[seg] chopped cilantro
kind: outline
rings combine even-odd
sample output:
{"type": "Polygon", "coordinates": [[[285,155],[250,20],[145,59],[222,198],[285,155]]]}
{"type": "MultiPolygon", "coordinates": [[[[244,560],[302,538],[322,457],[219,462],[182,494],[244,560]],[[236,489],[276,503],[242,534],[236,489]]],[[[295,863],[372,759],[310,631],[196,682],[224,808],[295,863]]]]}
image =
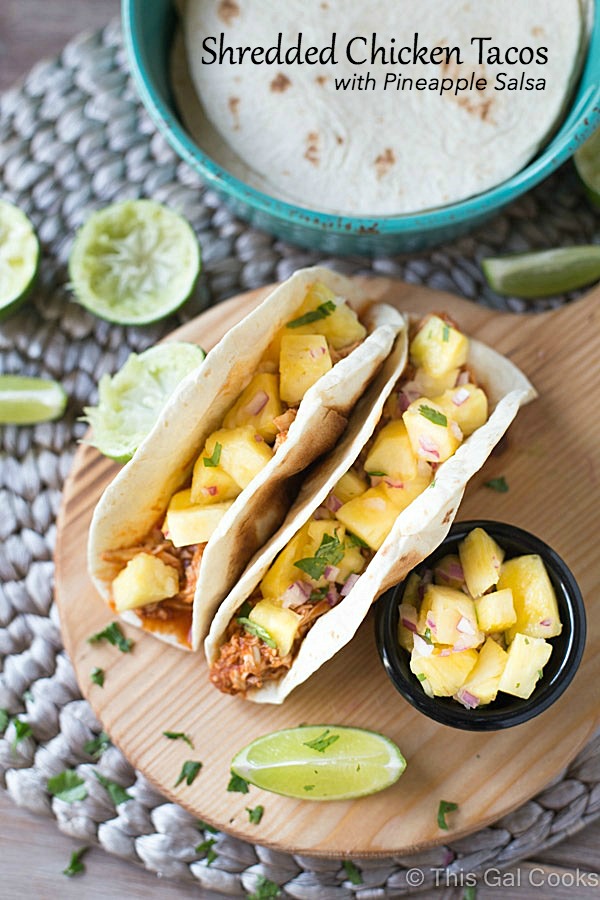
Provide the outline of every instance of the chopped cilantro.
{"type": "Polygon", "coordinates": [[[12,749],[15,751],[19,743],[23,740],[32,735],[32,730],[30,725],[17,717],[13,717],[12,722],[15,732],[15,736],[12,743],[12,749]]]}
{"type": "Polygon", "coordinates": [[[447,417],[444,413],[425,404],[421,404],[419,407],[419,413],[425,418],[434,424],[446,427],[448,423],[447,417]]]}
{"type": "Polygon", "coordinates": [[[314,783],[309,785],[304,785],[303,788],[306,792],[312,791],[315,787],[314,783]]]}
{"type": "Polygon", "coordinates": [[[97,738],[92,739],[86,742],[83,746],[84,751],[95,759],[99,759],[102,754],[111,744],[110,738],[106,732],[101,731],[97,738]]]}
{"type": "Polygon", "coordinates": [[[387,477],[388,473],[381,471],[366,471],[367,476],[372,477],[387,477]]]}
{"type": "Polygon", "coordinates": [[[218,829],[203,820],[197,820],[196,826],[199,830],[203,830],[213,834],[218,834],[218,829]]]}
{"type": "Polygon", "coordinates": [[[215,838],[209,838],[199,844],[195,848],[195,852],[205,854],[204,858],[208,867],[218,856],[217,852],[213,848],[216,842],[215,838]]]}
{"type": "Polygon", "coordinates": [[[202,767],[202,762],[188,760],[183,765],[180,773],[174,785],[176,788],[183,780],[189,786],[194,782],[202,767]]]}
{"type": "Polygon", "coordinates": [[[450,329],[448,324],[444,323],[442,335],[442,339],[444,343],[449,341],[450,329]]]}
{"type": "Polygon", "coordinates": [[[445,830],[449,830],[449,827],[446,821],[446,814],[458,809],[458,804],[454,802],[441,800],[439,804],[437,816],[438,828],[445,830]]]}
{"type": "Polygon", "coordinates": [[[348,543],[352,546],[356,546],[368,549],[370,549],[368,544],[358,536],[350,532],[346,532],[346,536],[348,543]]]}
{"type": "Polygon", "coordinates": [[[305,572],[312,578],[317,580],[323,576],[325,570],[329,565],[334,566],[343,559],[344,553],[343,545],[336,533],[335,535],[324,534],[319,547],[316,552],[314,557],[301,559],[295,562],[294,566],[305,572]]]}
{"type": "Polygon", "coordinates": [[[238,616],[243,618],[247,618],[253,607],[250,602],[246,600],[239,609],[238,616]]]}
{"type": "Polygon", "coordinates": [[[72,852],[69,864],[61,873],[68,877],[72,877],[78,874],[84,873],[86,868],[84,863],[81,861],[83,857],[88,851],[90,849],[88,845],[72,852]]]}
{"type": "Polygon", "coordinates": [[[309,602],[315,603],[323,600],[326,596],[329,590],[328,586],[323,586],[325,587],[318,588],[312,591],[309,597],[309,602]]]}
{"type": "Polygon", "coordinates": [[[86,799],[88,795],[84,780],[72,769],[67,769],[62,772],[52,777],[47,780],[47,787],[50,794],[67,803],[71,803],[86,799]]]}
{"type": "Polygon", "coordinates": [[[529,643],[530,643],[528,638],[526,636],[524,639],[524,643],[527,645],[529,645],[529,643]]]}
{"type": "Polygon", "coordinates": [[[339,735],[333,734],[330,733],[330,729],[325,729],[325,731],[316,738],[311,741],[303,742],[303,745],[322,753],[332,744],[339,739],[339,735]]]}
{"type": "Polygon", "coordinates": [[[90,680],[95,684],[101,687],[104,687],[105,673],[103,669],[98,667],[94,667],[90,674],[90,680]]]}
{"type": "Polygon", "coordinates": [[[417,676],[418,680],[422,682],[426,681],[426,675],[423,673],[418,673],[417,676]]]}
{"type": "Polygon", "coordinates": [[[361,874],[354,863],[350,860],[343,860],[343,867],[345,870],[348,879],[353,885],[358,885],[363,883],[363,879],[361,874]]]}
{"type": "Polygon", "coordinates": [[[216,467],[219,465],[221,456],[222,446],[219,442],[216,442],[212,455],[209,457],[203,457],[203,465],[206,467],[216,467]]]}
{"type": "Polygon", "coordinates": [[[538,680],[541,680],[543,676],[543,672],[542,669],[539,669],[538,672],[538,680]]]}
{"type": "Polygon", "coordinates": [[[96,771],[93,771],[97,779],[107,791],[115,806],[133,798],[123,787],[107,778],[96,771]]]}
{"type": "Polygon", "coordinates": [[[286,328],[295,328],[318,321],[327,317],[337,308],[333,301],[326,301],[325,303],[321,304],[314,310],[310,311],[299,317],[287,323],[286,328]]]}
{"type": "Polygon", "coordinates": [[[509,491],[509,487],[507,482],[504,476],[499,476],[499,477],[491,479],[483,484],[485,486],[496,491],[500,493],[505,493],[509,491]]]}
{"type": "Polygon", "coordinates": [[[424,640],[429,644],[432,644],[431,628],[427,627],[423,635],[424,640]]]}
{"type": "Polygon", "coordinates": [[[257,878],[254,892],[247,895],[247,900],[272,900],[281,896],[281,890],[278,885],[262,875],[258,875],[257,878]]]}
{"type": "Polygon", "coordinates": [[[117,647],[120,651],[125,653],[130,652],[134,642],[130,639],[125,637],[118,623],[113,622],[104,629],[88,638],[88,642],[92,644],[106,640],[112,645],[117,647]]]}
{"type": "Polygon", "coordinates": [[[253,824],[259,824],[263,816],[264,812],[264,808],[262,805],[258,805],[253,808],[245,808],[249,815],[249,821],[253,824]]]}
{"type": "Polygon", "coordinates": [[[4,733],[9,725],[10,717],[8,711],[4,708],[0,708],[0,733],[4,733]]]}
{"type": "Polygon", "coordinates": [[[249,792],[249,785],[247,781],[242,777],[232,772],[227,788],[227,792],[237,792],[245,794],[249,792]]]}
{"type": "Polygon", "coordinates": [[[195,749],[193,743],[190,737],[186,733],[182,732],[166,731],[162,731],[164,736],[171,740],[183,740],[191,749],[195,749]]]}
{"type": "Polygon", "coordinates": [[[277,646],[275,641],[268,631],[258,624],[248,618],[243,616],[239,616],[235,620],[243,626],[246,632],[257,637],[270,647],[275,650],[277,646]]]}

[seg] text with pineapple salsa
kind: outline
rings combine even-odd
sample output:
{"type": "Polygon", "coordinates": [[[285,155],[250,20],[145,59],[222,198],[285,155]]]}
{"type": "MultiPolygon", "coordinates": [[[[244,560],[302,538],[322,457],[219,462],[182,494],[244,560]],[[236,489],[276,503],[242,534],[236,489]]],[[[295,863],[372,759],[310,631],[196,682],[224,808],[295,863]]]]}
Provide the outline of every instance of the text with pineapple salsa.
{"type": "Polygon", "coordinates": [[[487,394],[477,385],[475,374],[467,367],[468,339],[445,315],[430,315],[424,319],[410,342],[410,364],[385,405],[383,415],[373,435],[356,462],[337,483],[322,506],[317,509],[277,557],[254,592],[230,622],[218,656],[211,667],[211,681],[219,690],[234,694],[261,687],[266,681],[280,678],[291,667],[304,637],[316,620],[348,595],[358,582],[360,575],[387,538],[399,514],[432,483],[436,469],[455,453],[461,442],[488,420],[487,394]]]}
{"type": "Polygon", "coordinates": [[[453,697],[469,710],[493,702],[499,692],[526,699],[531,696],[552,653],[552,645],[545,639],[558,636],[562,630],[555,593],[541,557],[535,554],[519,556],[504,561],[504,549],[481,528],[474,528],[458,546],[458,555],[448,554],[433,567],[420,574],[413,572],[407,580],[399,610],[398,641],[411,654],[410,667],[427,695],[453,697]]]}
{"type": "Polygon", "coordinates": [[[321,283],[315,282],[308,289],[296,317],[275,335],[248,384],[224,417],[222,426],[209,436],[194,465],[191,480],[172,496],[164,517],[139,545],[104,553],[104,560],[113,563],[118,571],[112,582],[112,606],[116,612],[135,609],[149,627],[152,619],[163,620],[184,616],[191,621],[193,599],[203,550],[221,520],[234,501],[263,469],[284,442],[304,394],[338,361],[349,354],[366,336],[366,329],[350,306],[321,283]]]}

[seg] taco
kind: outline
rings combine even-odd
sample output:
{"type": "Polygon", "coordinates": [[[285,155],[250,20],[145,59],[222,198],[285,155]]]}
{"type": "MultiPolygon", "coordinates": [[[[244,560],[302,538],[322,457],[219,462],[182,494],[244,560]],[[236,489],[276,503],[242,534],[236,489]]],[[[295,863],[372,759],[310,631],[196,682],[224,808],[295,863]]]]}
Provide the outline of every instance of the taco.
{"type": "Polygon", "coordinates": [[[276,289],[246,318],[230,330],[208,354],[202,365],[185,379],[134,456],[104,492],[93,515],[88,544],[88,569],[96,586],[111,608],[126,620],[174,644],[195,649],[205,635],[215,610],[251,557],[279,527],[298,490],[300,472],[333,447],[346,426],[348,414],[390,352],[399,333],[405,331],[405,321],[392,307],[370,303],[364,292],[351,281],[324,268],[302,270],[276,289]]]}
{"type": "Polygon", "coordinates": [[[242,695],[258,702],[279,703],[352,638],[378,595],[403,578],[445,538],[458,508],[468,479],[481,467],[516,415],[518,408],[536,395],[532,385],[511,362],[478,341],[468,339],[444,314],[427,316],[413,331],[409,363],[399,379],[392,355],[359,405],[336,451],[321,463],[303,487],[281,528],[256,556],[216,614],[204,645],[212,683],[223,692],[242,695]],[[361,427],[362,406],[374,401],[367,424],[361,427]]]}

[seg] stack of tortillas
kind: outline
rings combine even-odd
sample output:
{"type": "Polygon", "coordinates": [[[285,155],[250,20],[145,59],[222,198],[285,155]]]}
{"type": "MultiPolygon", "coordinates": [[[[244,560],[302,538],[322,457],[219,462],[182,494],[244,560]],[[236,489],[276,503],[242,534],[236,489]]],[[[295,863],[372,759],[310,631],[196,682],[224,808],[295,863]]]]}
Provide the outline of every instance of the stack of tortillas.
{"type": "Polygon", "coordinates": [[[182,118],[200,148],[235,176],[275,197],[317,210],[344,214],[393,215],[439,207],[481,193],[517,173],[542,148],[565,115],[585,55],[590,15],[590,0],[506,0],[500,4],[495,0],[435,0],[423,5],[408,0],[332,3],[317,0],[291,0],[275,6],[256,0],[187,0],[182,18],[185,50],[180,35],[173,53],[173,83],[182,118]],[[253,64],[246,55],[242,64],[215,61],[202,45],[208,36],[217,39],[209,45],[218,50],[222,34],[224,47],[274,47],[281,31],[283,49],[296,44],[301,31],[303,46],[327,47],[336,34],[336,64],[253,64]],[[413,45],[418,34],[418,46],[460,48],[460,59],[437,65],[431,62],[383,63],[381,52],[373,63],[370,58],[372,35],[385,50],[413,45]],[[486,80],[486,89],[455,92],[415,88],[417,80],[472,78],[486,80]],[[507,48],[533,48],[532,62],[507,62],[507,48]],[[342,80],[363,74],[374,79],[367,89],[342,89],[342,80]],[[354,65],[347,59],[346,46],[353,36],[366,37],[353,45],[355,59],[368,58],[364,65],[354,65]],[[488,49],[498,47],[503,62],[488,62],[488,49]]]}

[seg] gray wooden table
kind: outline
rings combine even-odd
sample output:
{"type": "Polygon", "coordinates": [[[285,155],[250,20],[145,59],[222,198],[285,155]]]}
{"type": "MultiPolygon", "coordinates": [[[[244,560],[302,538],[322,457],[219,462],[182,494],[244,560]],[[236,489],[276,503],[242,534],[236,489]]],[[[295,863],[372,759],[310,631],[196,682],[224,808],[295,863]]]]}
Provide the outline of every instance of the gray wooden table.
{"type": "MultiPolygon", "coordinates": [[[[1,900],[22,900],[26,897],[47,900],[60,896],[68,900],[106,900],[110,897],[145,898],[189,898],[202,896],[198,887],[160,881],[152,874],[94,848],[86,856],[86,874],[70,880],[61,874],[78,844],[60,832],[54,820],[40,818],[15,807],[8,797],[0,791],[0,842],[2,861],[1,900]]],[[[73,34],[101,27],[120,12],[117,0],[0,0],[0,91],[6,89],[22,76],[41,58],[56,55],[73,34]]],[[[493,870],[478,886],[477,900],[505,900],[516,897],[532,900],[551,898],[558,900],[586,900],[600,896],[600,883],[585,874],[600,872],[600,822],[554,848],[501,874],[493,870]],[[577,874],[581,880],[586,886],[578,886],[577,874]]],[[[439,890],[420,895],[427,900],[456,900],[464,895],[463,887],[443,884],[439,890]]]]}

